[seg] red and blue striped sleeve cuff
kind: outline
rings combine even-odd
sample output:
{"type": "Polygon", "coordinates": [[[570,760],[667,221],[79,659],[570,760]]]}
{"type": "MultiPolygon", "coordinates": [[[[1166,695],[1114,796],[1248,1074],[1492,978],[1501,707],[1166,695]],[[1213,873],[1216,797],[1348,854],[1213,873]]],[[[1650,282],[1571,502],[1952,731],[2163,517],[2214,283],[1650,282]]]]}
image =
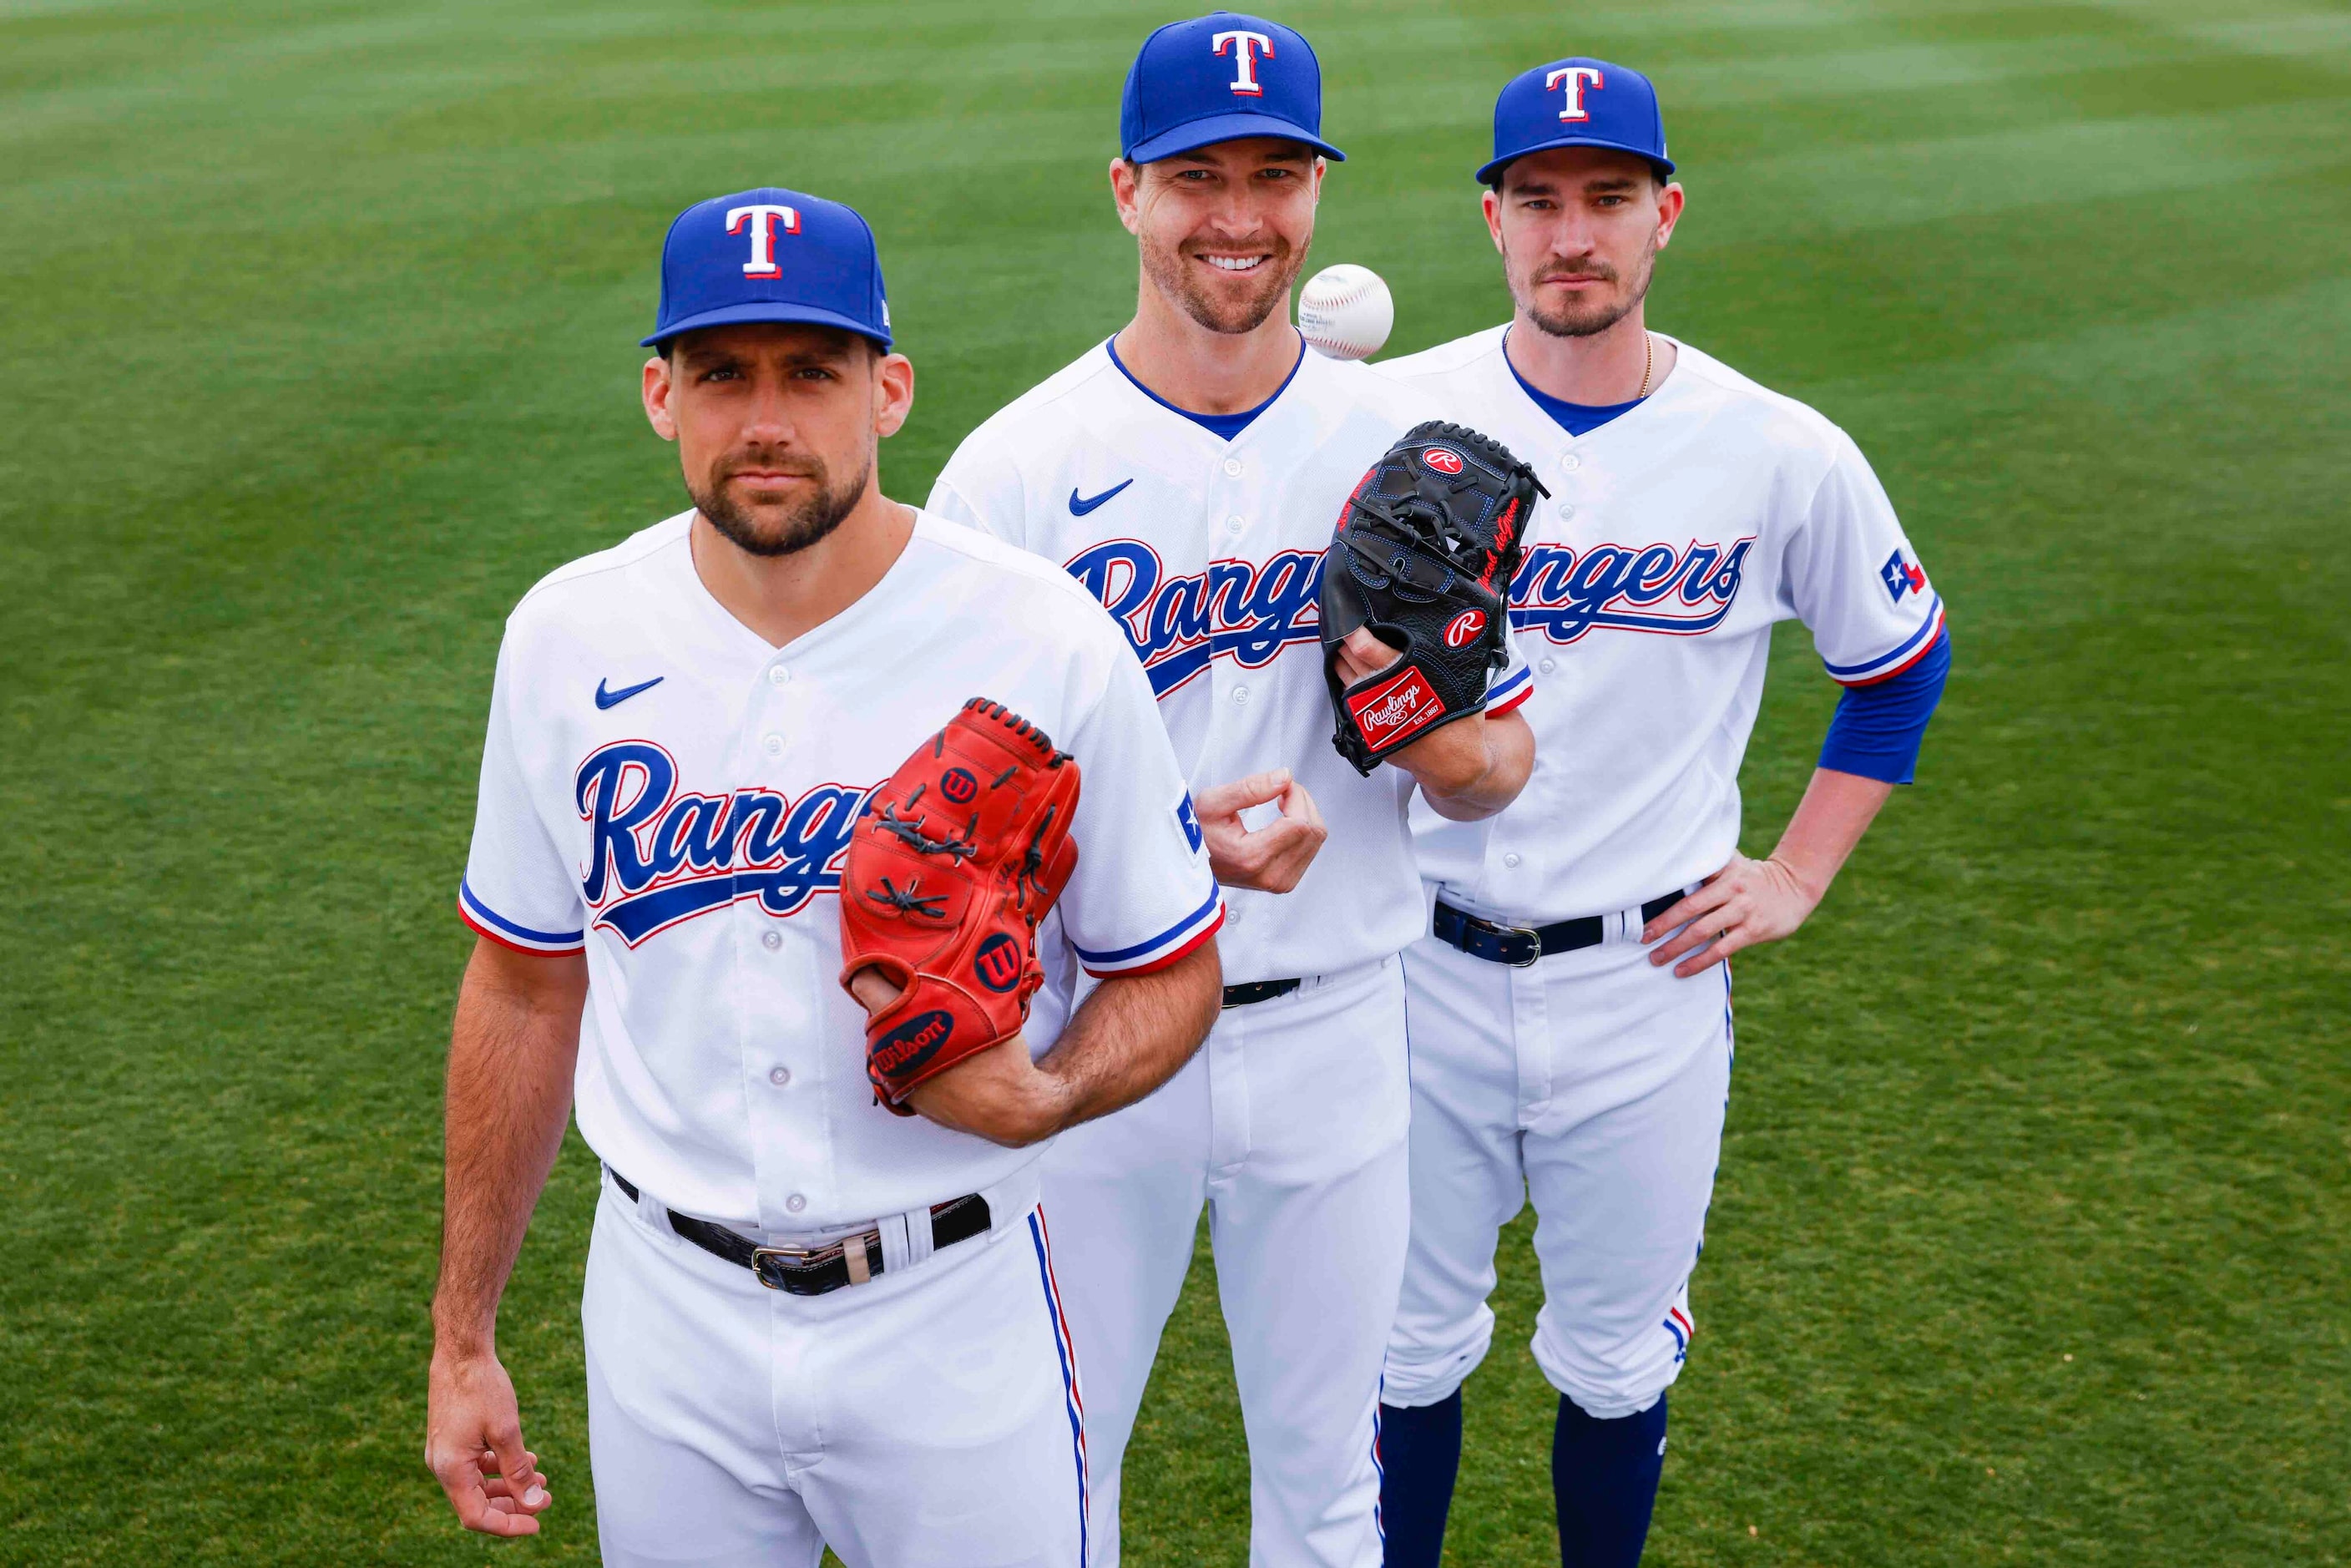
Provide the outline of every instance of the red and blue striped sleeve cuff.
{"type": "Polygon", "coordinates": [[[1521,664],[1488,691],[1486,711],[1490,716],[1510,712],[1525,702],[1532,695],[1533,687],[1531,666],[1521,664]]]}
{"type": "Polygon", "coordinates": [[[1944,609],[1938,594],[1932,601],[1922,625],[1895,648],[1878,657],[1850,665],[1823,664],[1831,678],[1846,686],[1866,685],[1892,678],[1909,668],[1931,650],[1944,627],[1944,609]]]}
{"type": "Polygon", "coordinates": [[[1224,920],[1225,911],[1221,888],[1212,882],[1207,901],[1164,933],[1145,941],[1109,951],[1094,951],[1071,944],[1089,975],[1101,978],[1139,976],[1168,967],[1212,939],[1224,920]]]}
{"type": "Polygon", "coordinates": [[[461,918],[479,935],[507,948],[533,954],[558,954],[584,949],[584,931],[559,932],[538,931],[507,919],[494,911],[475,894],[467,881],[462,879],[456,904],[461,918]]]}

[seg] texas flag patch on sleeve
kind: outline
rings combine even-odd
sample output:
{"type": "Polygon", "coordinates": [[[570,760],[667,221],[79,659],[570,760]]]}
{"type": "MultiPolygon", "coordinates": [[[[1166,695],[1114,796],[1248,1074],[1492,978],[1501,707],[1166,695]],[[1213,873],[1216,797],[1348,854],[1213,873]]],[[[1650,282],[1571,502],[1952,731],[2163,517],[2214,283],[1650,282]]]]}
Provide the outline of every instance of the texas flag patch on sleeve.
{"type": "Polygon", "coordinates": [[[1897,548],[1883,566],[1879,575],[1896,604],[1907,594],[1923,591],[1927,577],[1919,566],[1908,560],[1904,551],[1897,548]]]}

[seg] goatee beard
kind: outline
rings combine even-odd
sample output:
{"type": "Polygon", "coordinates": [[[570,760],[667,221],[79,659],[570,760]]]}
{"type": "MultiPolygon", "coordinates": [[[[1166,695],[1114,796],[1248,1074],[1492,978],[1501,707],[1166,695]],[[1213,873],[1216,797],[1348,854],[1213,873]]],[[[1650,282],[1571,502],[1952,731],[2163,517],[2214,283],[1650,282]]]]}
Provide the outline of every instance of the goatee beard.
{"type": "MultiPolygon", "coordinates": [[[[1642,257],[1635,285],[1625,293],[1621,302],[1549,312],[1529,302],[1541,279],[1519,295],[1518,302],[1531,322],[1548,336],[1562,338],[1593,337],[1615,326],[1643,302],[1653,280],[1656,248],[1653,241],[1642,257]]],[[[1614,279],[1614,270],[1603,265],[1591,271],[1574,276],[1614,279]]]]}
{"type": "Polygon", "coordinates": [[[772,558],[792,555],[814,546],[833,533],[863,497],[872,481],[872,466],[870,459],[862,465],[854,484],[835,487],[827,484],[824,467],[819,463],[808,476],[816,482],[815,490],[775,524],[764,528],[752,513],[733,501],[723,475],[707,493],[689,483],[687,489],[700,513],[726,539],[751,555],[772,558]]]}
{"type": "Polygon", "coordinates": [[[1146,243],[1143,248],[1144,266],[1162,292],[1177,302],[1186,314],[1205,329],[1224,335],[1241,335],[1255,330],[1277,309],[1287,306],[1290,287],[1305,258],[1304,251],[1291,251],[1285,242],[1278,242],[1276,249],[1260,267],[1267,276],[1259,292],[1235,304],[1220,299],[1193,286],[1184,255],[1161,251],[1146,243]]]}

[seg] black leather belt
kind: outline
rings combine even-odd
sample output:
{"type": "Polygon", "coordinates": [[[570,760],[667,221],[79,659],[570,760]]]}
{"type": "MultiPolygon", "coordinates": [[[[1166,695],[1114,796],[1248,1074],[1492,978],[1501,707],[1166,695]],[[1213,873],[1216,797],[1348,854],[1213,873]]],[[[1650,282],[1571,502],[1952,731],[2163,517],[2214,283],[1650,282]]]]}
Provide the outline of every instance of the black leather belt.
{"type": "MultiPolygon", "coordinates": [[[[1435,906],[1433,936],[1472,956],[1515,967],[1531,966],[1542,956],[1599,946],[1605,936],[1604,915],[1578,917],[1539,927],[1511,926],[1477,917],[1438,900],[1435,906]]],[[[1645,925],[1677,904],[1685,894],[1676,892],[1649,900],[1640,908],[1645,925]]]]}
{"type": "Polygon", "coordinates": [[[1303,980],[1293,977],[1227,986],[1223,988],[1222,1009],[1229,1009],[1250,1005],[1290,994],[1301,988],[1303,980]]]}
{"type": "MultiPolygon", "coordinates": [[[[721,1226],[668,1209],[669,1221],[678,1236],[722,1260],[749,1269],[763,1286],[799,1296],[821,1295],[852,1284],[861,1284],[884,1272],[880,1230],[870,1229],[811,1249],[766,1247],[721,1226]]],[[[933,1247],[936,1250],[987,1232],[991,1219],[988,1205],[981,1195],[971,1194],[930,1207],[933,1247]]],[[[639,1188],[608,1166],[612,1181],[632,1203],[639,1200],[639,1188]]]]}

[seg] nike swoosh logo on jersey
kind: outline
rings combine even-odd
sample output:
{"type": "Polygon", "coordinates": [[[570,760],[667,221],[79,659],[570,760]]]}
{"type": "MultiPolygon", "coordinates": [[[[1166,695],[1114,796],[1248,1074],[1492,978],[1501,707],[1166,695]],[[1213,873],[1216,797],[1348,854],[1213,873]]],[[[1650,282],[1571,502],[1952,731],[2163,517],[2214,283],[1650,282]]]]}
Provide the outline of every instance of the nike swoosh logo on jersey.
{"type": "Polygon", "coordinates": [[[608,690],[604,680],[601,679],[594,698],[597,707],[601,710],[607,710],[662,683],[665,677],[655,677],[651,680],[623,688],[616,692],[608,690]]]}
{"type": "Polygon", "coordinates": [[[1091,497],[1081,497],[1074,486],[1071,491],[1067,504],[1071,516],[1083,517],[1108,502],[1134,482],[1130,478],[1091,497]]]}

